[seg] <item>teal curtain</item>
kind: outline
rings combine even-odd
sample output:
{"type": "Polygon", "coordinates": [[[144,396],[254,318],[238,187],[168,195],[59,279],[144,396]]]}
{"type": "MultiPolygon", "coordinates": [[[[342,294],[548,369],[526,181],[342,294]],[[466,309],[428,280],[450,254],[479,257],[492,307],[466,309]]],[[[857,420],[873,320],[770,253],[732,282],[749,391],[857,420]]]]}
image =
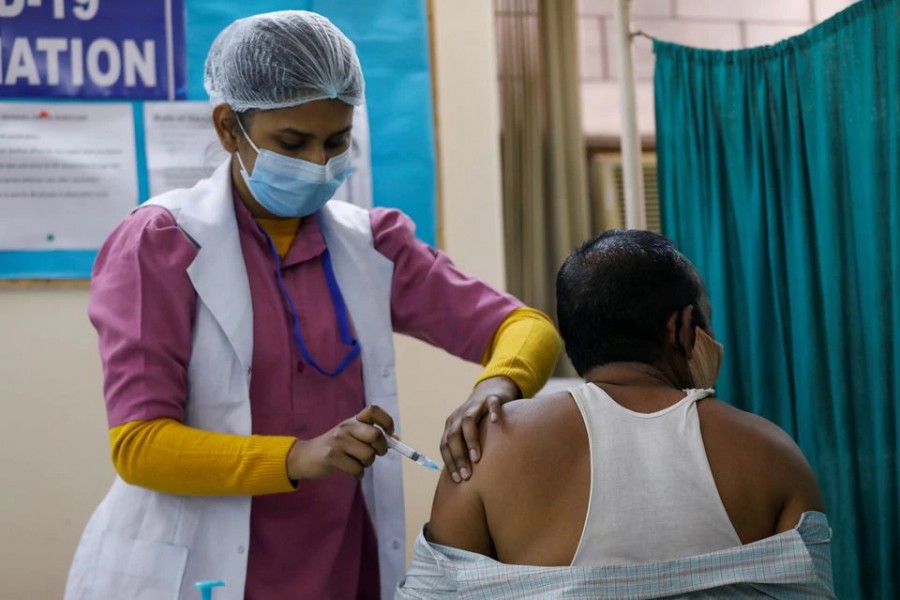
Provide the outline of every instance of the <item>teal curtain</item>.
{"type": "Polygon", "coordinates": [[[771,46],[735,51],[699,50],[657,41],[655,79],[658,169],[663,230],[696,265],[706,280],[713,306],[713,325],[727,352],[718,388],[720,398],[775,421],[797,440],[818,477],[833,530],[834,573],[838,598],[900,599],[900,524],[898,446],[900,439],[900,13],[900,0],[861,1],[802,35],[771,46]]]}

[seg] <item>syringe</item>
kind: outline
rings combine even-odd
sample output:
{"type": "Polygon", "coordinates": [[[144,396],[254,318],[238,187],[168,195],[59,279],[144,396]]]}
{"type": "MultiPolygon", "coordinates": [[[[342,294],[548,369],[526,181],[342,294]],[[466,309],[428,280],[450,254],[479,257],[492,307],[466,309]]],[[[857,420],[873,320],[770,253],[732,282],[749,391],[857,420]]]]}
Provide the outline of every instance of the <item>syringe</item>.
{"type": "Polygon", "coordinates": [[[383,432],[389,448],[394,450],[402,455],[427,468],[436,471],[441,471],[440,466],[430,459],[397,439],[383,432]]]}

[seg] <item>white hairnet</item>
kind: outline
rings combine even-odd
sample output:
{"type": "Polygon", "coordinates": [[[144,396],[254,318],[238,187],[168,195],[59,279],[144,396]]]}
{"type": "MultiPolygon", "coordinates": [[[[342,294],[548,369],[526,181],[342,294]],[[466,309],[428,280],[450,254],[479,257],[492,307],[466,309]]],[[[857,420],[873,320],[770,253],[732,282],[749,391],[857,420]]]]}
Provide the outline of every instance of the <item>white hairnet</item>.
{"type": "Polygon", "coordinates": [[[261,14],[235,21],[222,31],[213,42],[205,63],[204,86],[213,104],[227,103],[238,112],[250,109],[269,109],[289,107],[316,100],[336,98],[355,106],[364,102],[364,80],[354,44],[326,18],[313,12],[294,10],[261,14]]]}

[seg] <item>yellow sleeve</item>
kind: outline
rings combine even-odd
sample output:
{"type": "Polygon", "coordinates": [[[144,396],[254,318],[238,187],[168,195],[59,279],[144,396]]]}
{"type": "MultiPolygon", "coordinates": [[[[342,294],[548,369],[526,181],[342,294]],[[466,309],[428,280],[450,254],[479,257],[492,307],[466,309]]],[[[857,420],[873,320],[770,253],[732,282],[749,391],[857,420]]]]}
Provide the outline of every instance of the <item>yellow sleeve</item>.
{"type": "Polygon", "coordinates": [[[157,419],[146,421],[133,421],[110,429],[109,433],[113,463],[118,473],[126,482],[160,492],[181,495],[256,495],[294,491],[294,486],[287,476],[286,458],[296,438],[284,436],[243,436],[211,432],[189,427],[173,419],[157,419]]]}
{"type": "Polygon", "coordinates": [[[530,308],[524,307],[511,312],[498,328],[482,359],[485,369],[477,382],[496,376],[506,376],[516,383],[525,398],[531,397],[543,387],[553,370],[562,347],[562,342],[553,323],[546,314],[530,308]]]}

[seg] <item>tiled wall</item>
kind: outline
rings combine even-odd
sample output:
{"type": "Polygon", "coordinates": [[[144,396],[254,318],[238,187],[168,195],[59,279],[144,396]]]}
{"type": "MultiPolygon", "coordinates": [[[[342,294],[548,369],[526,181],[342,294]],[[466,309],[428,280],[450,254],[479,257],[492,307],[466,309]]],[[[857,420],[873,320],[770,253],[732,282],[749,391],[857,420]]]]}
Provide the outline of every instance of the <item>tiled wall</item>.
{"type": "MultiPolygon", "coordinates": [[[[799,33],[852,4],[854,0],[631,0],[632,27],[655,37],[692,46],[725,49],[731,49],[770,44],[799,33]]],[[[589,137],[617,138],[620,131],[620,116],[613,14],[616,0],[576,0],[578,4],[584,130],[589,137]]],[[[654,133],[653,112],[653,57],[650,40],[638,36],[634,42],[633,56],[637,83],[637,98],[639,125],[642,135],[650,136],[654,133]]]]}

